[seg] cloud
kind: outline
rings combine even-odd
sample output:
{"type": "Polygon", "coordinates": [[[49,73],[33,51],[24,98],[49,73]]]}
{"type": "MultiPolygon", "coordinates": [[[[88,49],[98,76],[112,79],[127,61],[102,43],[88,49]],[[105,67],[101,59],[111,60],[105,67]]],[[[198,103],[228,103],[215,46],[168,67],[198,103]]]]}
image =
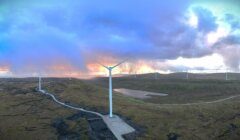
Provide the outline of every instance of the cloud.
{"type": "Polygon", "coordinates": [[[224,57],[225,64],[230,68],[231,68],[235,70],[239,70],[240,68],[240,36],[234,35],[230,35],[228,36],[223,38],[218,42],[214,45],[216,51],[224,57]]]}
{"type": "Polygon", "coordinates": [[[229,45],[224,47],[223,47],[218,50],[218,51],[224,58],[225,64],[230,68],[235,70],[239,70],[240,68],[240,45],[229,45]]]}
{"type": "Polygon", "coordinates": [[[238,19],[235,15],[227,13],[226,15],[225,13],[225,21],[230,24],[232,29],[239,29],[240,27],[239,17],[238,19]]]}
{"type": "Polygon", "coordinates": [[[216,30],[218,26],[216,23],[216,19],[217,19],[212,13],[211,11],[205,8],[201,7],[193,7],[193,9],[192,9],[194,13],[195,13],[198,18],[198,30],[204,32],[208,32],[216,30]]]}
{"type": "MultiPolygon", "coordinates": [[[[135,0],[129,1],[112,1],[102,0],[82,1],[72,0],[60,2],[56,0],[42,1],[16,0],[11,2],[7,1],[2,2],[0,9],[0,64],[8,64],[13,72],[17,73],[26,72],[46,71],[50,73],[55,71],[59,68],[65,71],[79,71],[84,72],[89,70],[88,65],[100,61],[104,63],[112,63],[121,59],[130,58],[136,62],[140,60],[146,61],[157,60],[176,59],[180,57],[189,58],[197,58],[212,54],[218,48],[209,46],[206,42],[206,35],[210,32],[215,31],[219,25],[217,23],[217,18],[209,9],[198,6],[192,7],[192,11],[196,16],[198,20],[197,29],[182,21],[187,20],[185,16],[191,6],[191,1],[185,1],[177,2],[173,0],[163,2],[158,0],[144,1],[139,1],[135,0]]],[[[226,39],[225,44],[238,43],[238,39],[226,39]]],[[[228,15],[227,21],[232,21],[231,15],[228,15]]]]}

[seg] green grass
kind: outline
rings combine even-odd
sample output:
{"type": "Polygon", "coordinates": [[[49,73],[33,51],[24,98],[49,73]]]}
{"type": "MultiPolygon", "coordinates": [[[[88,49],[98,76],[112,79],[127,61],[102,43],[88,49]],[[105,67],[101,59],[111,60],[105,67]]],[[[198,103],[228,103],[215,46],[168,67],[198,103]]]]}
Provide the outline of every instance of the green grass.
{"type": "MultiPolygon", "coordinates": [[[[238,95],[240,92],[240,81],[228,80],[230,81],[220,80],[210,80],[202,79],[204,80],[200,80],[172,79],[156,79],[158,80],[150,79],[144,79],[138,78],[140,79],[132,78],[125,77],[123,78],[114,78],[113,81],[113,88],[126,88],[131,89],[148,91],[160,93],[165,93],[169,95],[170,96],[161,97],[157,97],[145,100],[149,102],[162,104],[169,103],[183,103],[209,101],[228,97],[234,95],[238,95]]],[[[108,79],[106,78],[98,78],[91,82],[103,87],[107,88],[108,86],[108,79]]]]}
{"type": "Polygon", "coordinates": [[[83,119],[77,122],[66,120],[66,116],[67,117],[72,115],[78,112],[72,110],[66,109],[52,101],[46,97],[41,95],[34,91],[36,80],[16,79],[12,80],[8,79],[1,79],[0,84],[1,91],[0,92],[0,140],[39,140],[54,139],[58,139],[58,134],[56,129],[52,125],[55,119],[62,118],[69,127],[70,131],[74,131],[82,132],[81,138],[88,139],[86,132],[88,129],[88,125],[86,124],[86,120],[83,119]],[[81,126],[81,131],[77,128],[81,126]],[[74,123],[74,125],[70,125],[74,123]]]}
{"type": "MultiPolygon", "coordinates": [[[[115,93],[113,101],[114,103],[114,113],[119,114],[126,117],[134,123],[146,129],[142,136],[138,137],[138,139],[168,139],[168,135],[173,134],[180,135],[179,139],[199,139],[203,140],[208,139],[240,139],[240,115],[239,111],[240,107],[240,103],[238,98],[220,103],[203,105],[189,106],[163,106],[131,98],[115,93]]],[[[60,99],[84,106],[90,109],[99,111],[100,112],[108,112],[108,90],[92,84],[92,80],[90,83],[77,80],[67,81],[69,80],[62,81],[54,80],[45,85],[48,89],[53,92],[59,88],[64,87],[61,92],[55,93],[60,99]],[[63,85],[59,85],[59,83],[67,83],[63,85]]],[[[221,87],[227,86],[231,87],[231,84],[227,82],[222,85],[221,81],[210,81],[206,84],[202,81],[197,81],[199,85],[196,83],[192,86],[196,89],[208,85],[213,82],[216,87],[209,89],[212,92],[214,88],[218,88],[216,92],[225,89],[221,87]]],[[[188,91],[187,95],[193,95],[196,93],[191,93],[192,89],[184,88],[177,88],[172,91],[183,90],[188,91]]],[[[184,85],[183,81],[176,81],[175,84],[184,85]]],[[[133,87],[137,88],[136,82],[129,84],[133,87]]],[[[145,86],[152,83],[147,81],[146,81],[145,86]]],[[[115,87],[117,79],[114,79],[115,87]]],[[[165,84],[171,85],[167,81],[165,84]]],[[[142,89],[143,85],[138,87],[142,89]]],[[[212,95],[208,92],[210,97],[212,95]]]]}
{"type": "MultiPolygon", "coordinates": [[[[189,106],[161,106],[158,102],[142,100],[127,97],[115,92],[113,97],[114,107],[114,113],[122,116],[144,130],[144,132],[137,139],[151,140],[156,139],[162,140],[167,139],[171,135],[179,135],[178,139],[183,140],[193,139],[194,140],[204,140],[208,139],[215,140],[236,140],[240,138],[240,98],[237,98],[223,102],[214,104],[197,105],[189,106]]],[[[4,114],[10,115],[25,112],[28,105],[20,106],[12,106],[24,101],[30,101],[42,99],[42,96],[31,94],[21,95],[17,94],[1,93],[0,119],[1,119],[0,125],[1,131],[0,135],[4,134],[4,138],[11,136],[13,138],[30,139],[35,135],[42,139],[52,138],[56,139],[56,130],[49,126],[51,120],[57,117],[70,115],[72,111],[62,108],[49,100],[35,101],[33,103],[37,102],[38,106],[35,110],[42,112],[37,115],[9,117],[4,116],[4,114]],[[42,126],[33,132],[23,130],[23,126],[32,127],[30,126],[42,126]],[[38,115],[45,119],[41,120],[38,115]],[[42,127],[46,127],[46,129],[39,129],[42,127]],[[6,127],[6,131],[2,129],[6,127]]],[[[195,80],[191,81],[179,80],[162,80],[157,81],[145,79],[136,81],[132,79],[114,78],[114,87],[123,87],[133,89],[139,89],[157,92],[160,90],[173,96],[181,97],[184,99],[172,98],[168,97],[164,103],[184,102],[188,101],[192,102],[199,101],[197,97],[202,97],[202,100],[211,100],[218,97],[239,94],[239,81],[203,80],[195,80]],[[206,93],[204,96],[196,95],[206,93]],[[187,99],[187,96],[192,97],[187,99]],[[164,91],[161,90],[165,87],[164,91]]],[[[73,104],[104,113],[108,113],[108,100],[107,79],[103,79],[92,81],[85,81],[74,79],[43,79],[44,83],[43,88],[56,95],[59,99],[73,104]]],[[[14,85],[19,85],[20,87],[10,91],[18,93],[20,88],[24,92],[32,89],[34,82],[30,80],[31,85],[18,83],[8,85],[10,89],[14,89],[14,85]]],[[[76,128],[76,122],[67,122],[71,128],[76,128]]],[[[83,121],[79,123],[85,126],[83,121]]],[[[159,102],[161,99],[157,99],[159,102]]]]}

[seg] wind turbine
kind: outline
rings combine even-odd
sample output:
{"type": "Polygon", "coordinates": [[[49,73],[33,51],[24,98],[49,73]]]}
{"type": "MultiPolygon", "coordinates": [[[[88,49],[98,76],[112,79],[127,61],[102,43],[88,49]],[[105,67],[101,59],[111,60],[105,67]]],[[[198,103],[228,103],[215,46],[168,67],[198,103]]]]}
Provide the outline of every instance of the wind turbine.
{"type": "Polygon", "coordinates": [[[158,72],[156,70],[155,75],[155,79],[158,79],[158,72]]]}
{"type": "Polygon", "coordinates": [[[188,68],[186,71],[186,78],[188,81],[189,77],[188,68]]]}
{"type": "Polygon", "coordinates": [[[112,118],[113,117],[112,110],[112,70],[116,67],[120,65],[126,61],[127,61],[127,59],[123,61],[122,61],[117,64],[113,66],[106,66],[102,64],[99,63],[100,65],[106,68],[109,72],[109,117],[112,118]]]}
{"type": "Polygon", "coordinates": [[[225,80],[228,80],[228,69],[226,69],[225,78],[225,80]]]}

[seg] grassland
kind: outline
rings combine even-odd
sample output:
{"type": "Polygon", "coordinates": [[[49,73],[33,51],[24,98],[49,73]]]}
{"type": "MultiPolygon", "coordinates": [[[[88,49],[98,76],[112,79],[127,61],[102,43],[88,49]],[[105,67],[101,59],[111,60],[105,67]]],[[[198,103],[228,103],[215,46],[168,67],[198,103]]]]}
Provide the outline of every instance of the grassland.
{"type": "Polygon", "coordinates": [[[77,113],[79,113],[72,110],[66,109],[56,104],[47,98],[41,95],[35,91],[36,79],[1,79],[0,82],[0,140],[36,140],[59,139],[68,137],[77,138],[88,139],[88,127],[86,119],[80,118],[77,122],[66,118],[77,113]]]}
{"type": "MultiPolygon", "coordinates": [[[[132,77],[127,77],[123,78],[113,78],[114,88],[123,87],[133,89],[137,89],[158,92],[168,93],[170,96],[164,99],[157,98],[152,101],[146,100],[141,100],[130,98],[118,93],[114,93],[114,113],[119,115],[136,128],[141,133],[136,139],[143,140],[163,140],[167,139],[172,140],[176,139],[183,140],[230,140],[238,140],[240,137],[240,98],[236,98],[219,103],[188,106],[164,106],[160,103],[180,103],[201,101],[205,101],[239,94],[240,83],[236,81],[210,80],[182,80],[171,79],[159,80],[139,78],[137,81],[132,77]],[[171,96],[178,96],[176,97],[169,97],[171,96]]],[[[87,109],[98,111],[107,114],[108,110],[108,100],[107,79],[103,78],[91,80],[65,79],[51,78],[43,79],[44,83],[43,88],[56,95],[61,100],[67,103],[83,107],[87,109]]],[[[22,136],[19,134],[28,134],[28,139],[34,135],[40,135],[44,133],[50,138],[56,139],[56,130],[49,126],[54,119],[62,115],[63,117],[71,115],[72,111],[66,110],[54,104],[51,101],[43,99],[36,110],[44,110],[50,119],[46,120],[46,124],[47,130],[43,129],[31,132],[19,129],[12,131],[14,132],[3,130],[4,127],[11,128],[24,128],[21,126],[41,126],[39,122],[33,120],[40,120],[35,116],[31,118],[18,116],[13,120],[18,122],[8,124],[7,121],[2,122],[2,120],[7,120],[12,121],[13,117],[5,117],[4,115],[10,114],[18,110],[23,113],[20,108],[9,112],[10,105],[20,102],[22,98],[27,98],[25,94],[20,98],[4,90],[1,93],[1,121],[0,126],[2,135],[8,136],[13,135],[22,136]],[[53,111],[49,111],[43,107],[47,104],[53,107],[53,111]],[[29,120],[28,124],[20,124],[25,120],[29,120]],[[57,113],[58,111],[63,113],[57,113]]],[[[44,97],[29,92],[28,95],[30,100],[41,99],[44,97]]],[[[32,81],[29,87],[25,85],[18,84],[19,87],[17,91],[21,93],[20,87],[26,87],[23,89],[28,90],[34,87],[32,81]]]]}
{"type": "MultiPolygon", "coordinates": [[[[236,80],[218,80],[200,79],[202,80],[196,79],[157,79],[143,78],[122,77],[112,79],[114,80],[113,88],[124,88],[131,89],[148,91],[160,93],[165,93],[169,95],[162,97],[156,96],[153,98],[144,101],[161,104],[175,103],[191,103],[209,101],[225,98],[231,96],[240,94],[240,81],[236,80]]],[[[107,88],[108,86],[108,78],[99,78],[92,81],[92,82],[100,86],[107,88]]]]}
{"type": "MultiPolygon", "coordinates": [[[[139,100],[131,98],[115,93],[114,96],[114,113],[124,116],[126,120],[132,122],[139,130],[144,132],[137,138],[139,139],[195,139],[205,140],[207,139],[240,139],[240,112],[239,114],[240,105],[239,98],[219,103],[202,105],[188,106],[164,106],[147,102],[143,100],[139,100]]],[[[108,90],[99,85],[99,80],[90,81],[70,80],[56,82],[56,80],[52,82],[48,81],[45,86],[52,92],[56,94],[62,100],[84,106],[92,110],[96,110],[103,113],[107,113],[108,109],[108,90]],[[96,86],[92,84],[96,82],[96,86]]],[[[222,91],[226,85],[230,86],[225,88],[234,88],[231,94],[238,94],[239,83],[236,80],[235,86],[231,87],[232,84],[227,82],[225,86],[220,83],[218,87],[216,83],[222,81],[209,81],[208,83],[197,86],[201,82],[203,83],[207,81],[198,81],[198,84],[189,82],[185,87],[196,85],[195,89],[190,89],[179,88],[174,91],[183,90],[188,91],[187,94],[194,97],[194,93],[199,93],[204,86],[210,87],[212,85],[216,87],[209,89],[208,95],[211,96],[211,91],[217,90],[214,93],[221,91],[221,96],[231,95],[230,94],[223,92],[227,90],[222,91]],[[235,89],[238,93],[234,93],[235,89]],[[189,92],[191,91],[196,91],[193,93],[189,92]]],[[[142,85],[135,85],[131,82],[130,81],[128,86],[145,89],[142,85]]],[[[114,85],[118,87],[118,80],[123,80],[120,78],[114,78],[114,85]]],[[[102,79],[100,80],[103,85],[107,85],[107,79],[102,79]]],[[[153,80],[146,82],[142,82],[146,85],[151,84],[153,80]]],[[[177,81],[180,85],[184,81],[177,81]]],[[[165,84],[171,84],[166,82],[165,84]]],[[[206,94],[205,98],[208,98],[206,94]]]]}

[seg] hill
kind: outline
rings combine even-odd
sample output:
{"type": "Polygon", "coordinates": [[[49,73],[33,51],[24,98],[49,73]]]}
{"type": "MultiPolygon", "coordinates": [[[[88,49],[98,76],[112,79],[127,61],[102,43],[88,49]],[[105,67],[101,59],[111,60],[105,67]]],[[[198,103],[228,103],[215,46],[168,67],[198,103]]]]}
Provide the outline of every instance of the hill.
{"type": "MultiPolygon", "coordinates": [[[[114,108],[114,113],[122,117],[138,131],[137,139],[191,139],[216,139],[220,140],[231,139],[240,139],[240,116],[239,112],[240,106],[239,98],[235,98],[218,103],[186,106],[182,106],[160,105],[165,101],[162,99],[157,99],[156,101],[142,100],[131,98],[118,93],[114,92],[113,98],[114,108]]],[[[1,87],[0,96],[1,94],[0,117],[1,121],[0,126],[1,134],[1,138],[18,138],[29,139],[38,137],[41,139],[55,139],[62,136],[57,132],[63,132],[60,130],[65,130],[71,134],[76,134],[73,132],[79,132],[78,137],[83,137],[87,140],[91,134],[87,128],[89,128],[89,123],[82,115],[78,115],[80,120],[68,120],[69,117],[77,113],[54,104],[50,99],[34,93],[34,89],[37,83],[37,79],[16,79],[19,81],[9,80],[6,81],[1,79],[1,87]],[[57,129],[53,127],[60,118],[61,122],[56,124],[68,125],[67,129],[60,127],[57,129]]],[[[125,87],[133,89],[158,91],[163,90],[167,92],[171,91],[171,98],[166,99],[166,103],[184,102],[189,101],[193,102],[197,101],[198,94],[202,94],[206,91],[201,100],[211,100],[217,98],[221,98],[230,95],[235,95],[239,94],[239,81],[209,80],[195,80],[191,81],[182,79],[176,80],[170,79],[162,80],[144,79],[134,80],[136,78],[122,77],[113,79],[113,85],[116,87],[125,87]]],[[[44,78],[43,88],[52,93],[61,101],[88,109],[100,112],[104,114],[108,114],[108,101],[107,78],[100,78],[92,80],[85,80],[62,78],[44,78]]]]}

